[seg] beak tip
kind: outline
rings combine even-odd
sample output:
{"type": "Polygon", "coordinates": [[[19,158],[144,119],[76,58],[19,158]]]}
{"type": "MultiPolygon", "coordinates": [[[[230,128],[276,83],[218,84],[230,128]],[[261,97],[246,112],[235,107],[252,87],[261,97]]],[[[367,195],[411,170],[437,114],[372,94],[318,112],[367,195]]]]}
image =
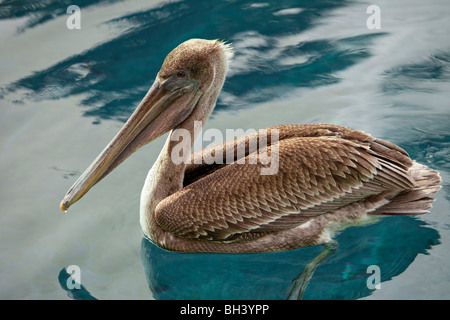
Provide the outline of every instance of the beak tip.
{"type": "Polygon", "coordinates": [[[60,207],[61,211],[66,212],[67,212],[67,211],[69,207],[70,206],[68,201],[64,201],[64,199],[63,199],[60,204],[60,207]]]}

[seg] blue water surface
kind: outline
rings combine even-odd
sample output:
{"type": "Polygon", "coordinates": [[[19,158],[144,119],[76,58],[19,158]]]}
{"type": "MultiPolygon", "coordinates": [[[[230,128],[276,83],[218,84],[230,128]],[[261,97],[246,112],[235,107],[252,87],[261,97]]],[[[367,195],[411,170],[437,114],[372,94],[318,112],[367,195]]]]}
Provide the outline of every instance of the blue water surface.
{"type": "Polygon", "coordinates": [[[67,190],[123,124],[150,87],[166,55],[181,42],[191,38],[222,39],[232,44],[235,52],[224,88],[207,127],[221,130],[259,128],[278,124],[328,122],[355,128],[400,145],[416,160],[440,172],[443,182],[430,213],[423,216],[386,217],[371,225],[346,228],[337,235],[338,251],[315,271],[303,299],[450,299],[450,270],[445,267],[450,261],[450,41],[450,6],[447,1],[378,1],[381,23],[379,29],[369,29],[367,8],[371,3],[356,1],[167,1],[119,0],[77,1],[81,15],[81,29],[70,30],[66,25],[72,1],[16,1],[0,1],[0,151],[0,299],[286,299],[293,281],[310,261],[322,251],[322,245],[289,251],[257,254],[186,254],[164,251],[142,237],[139,224],[139,197],[146,174],[156,158],[166,137],[158,139],[135,154],[94,188],[66,213],[59,212],[59,203],[67,190]],[[67,267],[75,265],[81,270],[79,290],[68,283],[67,267]],[[375,289],[368,285],[369,266],[379,266],[381,289],[375,289]]]}

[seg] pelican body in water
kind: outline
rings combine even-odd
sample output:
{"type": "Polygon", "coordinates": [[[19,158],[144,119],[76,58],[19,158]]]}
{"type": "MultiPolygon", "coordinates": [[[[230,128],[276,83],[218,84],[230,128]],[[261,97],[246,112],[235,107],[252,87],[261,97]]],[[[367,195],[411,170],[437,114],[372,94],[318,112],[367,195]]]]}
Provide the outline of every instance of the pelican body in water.
{"type": "Polygon", "coordinates": [[[67,193],[60,206],[63,212],[137,149],[167,132],[171,131],[157,160],[148,174],[141,194],[140,221],[144,235],[163,249],[184,252],[220,252],[243,253],[278,251],[328,243],[332,240],[334,232],[346,226],[365,223],[372,217],[387,215],[415,215],[427,213],[433,200],[430,196],[440,189],[438,172],[411,160],[405,151],[392,143],[373,137],[363,132],[331,124],[286,125],[276,126],[214,146],[210,149],[190,153],[196,135],[195,122],[205,123],[212,111],[224,83],[232,50],[229,45],[217,40],[191,39],[181,44],[168,54],[152,86],[124,126],[92,164],[86,170],[67,193]],[[261,169],[267,166],[261,162],[250,163],[249,159],[258,155],[258,150],[245,149],[245,154],[240,154],[245,163],[210,163],[204,155],[233,150],[238,159],[238,147],[247,146],[265,133],[278,132],[278,140],[268,140],[265,149],[268,153],[277,151],[278,171],[274,174],[261,174],[261,169]],[[192,160],[175,163],[170,156],[180,141],[173,136],[181,128],[193,136],[184,146],[192,160]]]}

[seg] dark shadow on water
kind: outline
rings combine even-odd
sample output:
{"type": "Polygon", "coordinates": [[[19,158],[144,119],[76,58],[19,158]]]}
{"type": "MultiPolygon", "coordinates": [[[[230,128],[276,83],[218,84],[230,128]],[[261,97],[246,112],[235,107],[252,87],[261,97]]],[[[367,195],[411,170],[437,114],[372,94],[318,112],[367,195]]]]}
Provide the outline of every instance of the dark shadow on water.
{"type": "MultiPolygon", "coordinates": [[[[186,254],[165,251],[143,238],[141,246],[141,256],[149,287],[155,299],[266,299],[277,300],[286,298],[292,282],[303,270],[304,266],[320,253],[322,246],[316,246],[281,252],[250,254],[186,254]]],[[[303,297],[305,299],[356,299],[369,296],[374,289],[369,289],[367,285],[368,277],[372,274],[367,272],[368,266],[375,265],[380,268],[381,282],[387,281],[404,272],[419,254],[427,254],[428,250],[439,243],[439,233],[418,219],[409,217],[387,217],[372,225],[361,227],[352,227],[345,230],[336,237],[339,247],[338,251],[317,269],[303,297]]]]}
{"type": "Polygon", "coordinates": [[[385,80],[382,87],[382,91],[383,93],[392,95],[407,92],[412,92],[433,93],[438,89],[433,86],[437,81],[444,82],[450,82],[450,51],[439,51],[432,54],[425,59],[417,62],[400,65],[385,71],[385,80]]]}
{"type": "MultiPolygon", "coordinates": [[[[84,97],[81,103],[85,116],[93,118],[93,123],[98,123],[103,119],[126,120],[151,85],[166,55],[181,42],[196,37],[211,39],[219,38],[236,43],[243,42],[243,47],[236,49],[235,64],[230,66],[231,73],[224,87],[226,103],[220,97],[216,108],[243,108],[250,104],[283,96],[293,88],[322,86],[339,82],[335,72],[341,71],[369,57],[374,40],[384,33],[374,33],[341,39],[310,40],[299,44],[277,48],[278,38],[307,31],[327,15],[330,10],[347,5],[347,1],[283,1],[255,7],[253,1],[201,1],[187,0],[178,2],[162,2],[160,6],[150,10],[133,13],[105,22],[113,27],[117,25],[126,26],[125,31],[114,39],[57,62],[47,69],[37,71],[0,89],[0,98],[7,98],[10,93],[20,91],[20,96],[14,95],[12,102],[20,103],[29,100],[40,100],[58,99],[80,94],[84,97]],[[277,14],[281,9],[302,7],[300,12],[293,14],[277,14]]],[[[30,20],[30,27],[39,25],[47,20],[65,13],[59,12],[67,7],[64,1],[57,6],[55,2],[50,1],[48,8],[27,5],[22,1],[13,1],[1,10],[0,18],[25,16],[38,18],[30,20]]],[[[111,1],[81,1],[77,3],[83,10],[89,10],[89,4],[115,2],[111,1]]]]}
{"type": "Polygon", "coordinates": [[[97,300],[82,284],[76,283],[71,274],[67,272],[66,268],[62,268],[58,276],[58,281],[62,289],[66,291],[69,297],[75,300],[97,300]],[[69,285],[67,285],[70,284],[70,288],[69,285]]]}
{"type": "Polygon", "coordinates": [[[122,1],[124,0],[78,0],[74,2],[73,0],[52,0],[40,1],[18,0],[11,0],[7,1],[3,1],[0,5],[0,20],[5,19],[11,19],[27,17],[28,19],[27,23],[18,30],[19,33],[25,32],[29,29],[40,25],[48,21],[67,14],[67,8],[71,5],[75,5],[85,9],[94,5],[103,5],[122,1]]]}

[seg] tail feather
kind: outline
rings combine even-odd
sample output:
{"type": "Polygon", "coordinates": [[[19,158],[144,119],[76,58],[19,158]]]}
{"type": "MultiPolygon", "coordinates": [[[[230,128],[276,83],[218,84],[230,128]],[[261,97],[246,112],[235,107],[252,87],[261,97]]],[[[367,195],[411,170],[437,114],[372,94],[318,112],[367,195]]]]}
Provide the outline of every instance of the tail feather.
{"type": "Polygon", "coordinates": [[[426,214],[432,206],[432,202],[436,199],[430,197],[441,189],[440,183],[441,179],[438,172],[416,162],[413,162],[413,164],[408,171],[416,183],[415,187],[411,189],[401,191],[386,204],[375,210],[369,213],[372,215],[415,215],[426,214]]]}

